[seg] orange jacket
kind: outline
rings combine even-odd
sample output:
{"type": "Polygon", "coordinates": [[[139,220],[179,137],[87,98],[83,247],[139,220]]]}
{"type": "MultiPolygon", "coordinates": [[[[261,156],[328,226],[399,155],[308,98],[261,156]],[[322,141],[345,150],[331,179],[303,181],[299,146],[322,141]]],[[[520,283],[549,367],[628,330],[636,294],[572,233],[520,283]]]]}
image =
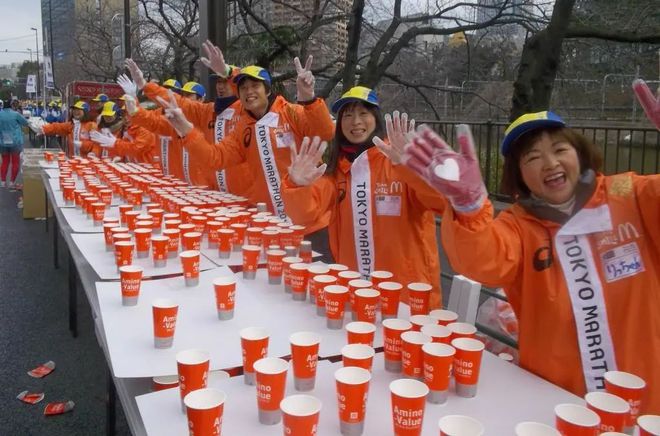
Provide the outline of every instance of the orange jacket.
{"type": "Polygon", "coordinates": [[[272,103],[267,114],[258,120],[242,108],[239,121],[234,130],[219,143],[212,144],[206,141],[200,132],[196,129],[186,136],[185,146],[190,151],[191,155],[215,169],[227,168],[243,162],[247,162],[252,183],[246,195],[252,203],[265,202],[268,206],[270,211],[283,216],[284,206],[280,191],[281,180],[286,176],[290,162],[290,152],[289,145],[293,143],[300,144],[304,136],[319,136],[325,140],[331,139],[334,133],[334,124],[323,99],[316,99],[311,103],[304,105],[289,103],[281,96],[277,96],[272,103]]]}
{"type": "Polygon", "coordinates": [[[150,163],[153,162],[153,154],[159,155],[159,150],[154,150],[154,135],[147,130],[139,126],[130,124],[126,127],[120,129],[113,133],[117,139],[113,147],[109,148],[104,148],[95,142],[94,151],[97,157],[120,157],[130,161],[150,163]]]}
{"type": "MultiPolygon", "coordinates": [[[[446,199],[402,165],[396,166],[374,146],[360,155],[352,164],[345,158],[341,159],[334,175],[326,175],[307,187],[296,186],[288,177],[284,181],[282,190],[287,212],[294,223],[307,226],[307,232],[317,231],[319,222],[329,222],[330,247],[336,261],[364,274],[369,270],[385,270],[393,272],[395,279],[405,285],[412,282],[425,282],[433,285],[431,304],[433,308],[439,308],[441,304],[439,255],[436,237],[435,213],[441,214],[445,210],[446,199]],[[355,235],[355,209],[360,209],[361,205],[357,200],[358,194],[353,198],[353,179],[358,190],[359,182],[354,176],[357,167],[365,158],[369,168],[369,188],[366,194],[371,200],[371,222],[373,245],[372,265],[365,265],[359,269],[360,262],[357,257],[355,235]]],[[[403,292],[403,300],[407,302],[407,293],[403,292]]]]}
{"type": "MultiPolygon", "coordinates": [[[[222,123],[222,131],[225,136],[236,126],[241,112],[241,106],[239,101],[235,102],[217,117],[215,110],[215,104],[211,102],[206,103],[187,99],[175,94],[177,102],[187,119],[198,129],[203,133],[205,140],[209,143],[219,142],[217,136],[216,127],[218,123],[222,123]]],[[[191,172],[200,173],[197,177],[201,177],[200,183],[192,183],[198,185],[203,184],[216,189],[225,190],[236,195],[247,196],[251,187],[253,178],[246,163],[242,163],[222,170],[218,170],[209,166],[208,162],[202,159],[198,159],[194,156],[189,156],[191,172]]],[[[144,94],[150,99],[155,101],[158,96],[168,101],[168,90],[155,83],[147,83],[143,89],[144,94]]]]}
{"type": "MultiPolygon", "coordinates": [[[[503,286],[519,320],[519,345],[521,366],[582,397],[586,390],[575,319],[565,276],[554,241],[561,224],[536,217],[517,204],[493,218],[493,206],[488,202],[481,210],[471,215],[458,215],[450,207],[444,214],[442,226],[442,241],[452,266],[458,272],[491,286],[503,286]]],[[[646,176],[625,173],[612,176],[597,175],[595,190],[580,212],[588,208],[606,207],[611,215],[612,230],[588,234],[587,238],[602,286],[606,312],[618,370],[635,373],[647,381],[643,412],[660,414],[660,225],[660,175],[646,176]],[[616,265],[609,264],[621,251],[623,246],[634,247],[642,267],[636,273],[616,279],[611,274],[618,274],[616,265]]]]}
{"type": "Polygon", "coordinates": [[[67,122],[45,124],[43,127],[44,135],[49,136],[53,136],[57,135],[62,136],[67,136],[67,141],[69,145],[69,150],[72,155],[74,148],[74,141],[77,140],[81,141],[80,155],[84,157],[90,152],[92,152],[96,143],[89,139],[89,132],[96,129],[96,124],[92,121],[80,122],[79,138],[74,138],[74,121],[69,121],[67,122]]]}

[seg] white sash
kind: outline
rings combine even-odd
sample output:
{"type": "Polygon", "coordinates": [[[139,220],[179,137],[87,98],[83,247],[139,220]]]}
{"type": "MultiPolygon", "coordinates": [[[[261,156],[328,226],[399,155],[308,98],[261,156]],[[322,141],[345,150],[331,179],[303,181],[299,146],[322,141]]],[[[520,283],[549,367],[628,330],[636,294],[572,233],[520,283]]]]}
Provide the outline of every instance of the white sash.
{"type": "Polygon", "coordinates": [[[256,123],[255,128],[256,140],[257,148],[262,165],[263,173],[270,194],[273,210],[275,215],[282,219],[287,219],[284,209],[284,202],[280,191],[281,181],[272,146],[269,127],[277,127],[279,119],[279,114],[271,112],[269,112],[256,123]]]}
{"type": "Polygon", "coordinates": [[[368,278],[375,265],[375,252],[372,221],[371,181],[369,161],[367,150],[354,160],[351,169],[351,197],[353,220],[354,241],[358,270],[364,278],[368,278]]]}
{"type": "Polygon", "coordinates": [[[190,159],[188,150],[184,147],[182,147],[182,161],[184,177],[185,180],[188,184],[192,184],[190,178],[190,164],[189,159],[190,159]]]}
{"type": "Polygon", "coordinates": [[[160,145],[161,159],[160,159],[162,171],[164,175],[169,175],[169,155],[168,153],[169,149],[169,145],[171,138],[168,136],[160,136],[160,145]]]}
{"type": "Polygon", "coordinates": [[[73,145],[74,149],[73,153],[76,157],[80,155],[80,146],[76,143],[80,143],[81,124],[79,120],[73,119],[73,145]]]}
{"type": "MultiPolygon", "coordinates": [[[[215,142],[218,143],[225,137],[226,133],[226,127],[227,123],[234,115],[234,109],[228,108],[216,116],[215,127],[215,142]]],[[[228,188],[226,182],[226,174],[224,169],[216,171],[216,179],[218,186],[219,191],[224,192],[228,192],[228,188]]]]}
{"type": "Polygon", "coordinates": [[[613,343],[611,337],[601,281],[593,257],[587,234],[612,230],[612,224],[608,206],[604,205],[596,208],[582,209],[561,228],[555,237],[555,246],[565,278],[572,305],[586,386],[589,392],[604,388],[604,372],[617,370],[613,343]]]}

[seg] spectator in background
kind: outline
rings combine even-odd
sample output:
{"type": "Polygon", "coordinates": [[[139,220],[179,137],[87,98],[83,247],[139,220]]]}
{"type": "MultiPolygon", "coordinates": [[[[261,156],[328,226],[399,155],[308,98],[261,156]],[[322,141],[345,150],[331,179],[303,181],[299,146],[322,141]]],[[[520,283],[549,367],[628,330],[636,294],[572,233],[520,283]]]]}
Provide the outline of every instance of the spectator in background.
{"type": "Polygon", "coordinates": [[[23,149],[24,137],[22,127],[27,126],[27,122],[23,116],[11,108],[12,101],[7,101],[2,104],[3,108],[0,112],[0,153],[2,156],[2,164],[0,168],[0,187],[21,188],[16,183],[20,167],[20,155],[23,149]],[[7,181],[7,176],[10,164],[12,169],[10,181],[7,181]]]}

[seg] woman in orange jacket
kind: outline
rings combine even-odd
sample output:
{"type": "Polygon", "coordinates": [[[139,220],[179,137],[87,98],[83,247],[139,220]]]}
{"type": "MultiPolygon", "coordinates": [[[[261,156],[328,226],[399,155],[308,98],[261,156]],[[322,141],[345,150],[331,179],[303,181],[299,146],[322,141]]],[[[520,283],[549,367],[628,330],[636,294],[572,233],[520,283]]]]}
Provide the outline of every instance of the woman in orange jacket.
{"type": "MultiPolygon", "coordinates": [[[[337,128],[328,163],[316,168],[324,148],[317,137],[309,146],[309,138],[304,142],[300,153],[296,153],[294,144],[292,164],[282,186],[287,212],[294,223],[312,227],[315,223],[329,221],[330,247],[335,260],[368,277],[374,270],[388,270],[394,274],[394,279],[405,285],[412,282],[424,282],[432,285],[431,306],[438,309],[441,305],[439,254],[436,239],[435,213],[443,213],[445,203],[443,197],[435,192],[420,178],[403,166],[388,144],[378,138],[384,136],[384,124],[376,94],[373,90],[363,87],[354,87],[344,94],[331,108],[337,114],[337,128]]],[[[387,116],[388,141],[405,143],[403,132],[408,132],[407,117],[404,113],[403,124],[397,111],[393,121],[387,116]]],[[[407,302],[407,294],[404,290],[403,300],[407,302]]]]}
{"type": "MultiPolygon", "coordinates": [[[[334,125],[324,101],[314,96],[314,79],[310,70],[311,56],[305,69],[296,58],[298,74],[298,104],[289,103],[282,96],[271,93],[271,76],[265,69],[255,66],[244,67],[235,78],[241,103],[240,119],[233,131],[219,142],[213,144],[206,141],[202,133],[187,120],[172,95],[169,102],[161,101],[166,107],[166,115],[174,127],[185,139],[184,145],[195,159],[216,170],[247,162],[254,180],[246,196],[253,203],[264,202],[275,215],[285,218],[284,203],[281,193],[281,181],[286,175],[290,157],[289,145],[307,136],[319,135],[325,140],[333,136],[334,125]]],[[[326,227],[327,223],[320,222],[318,228],[326,227]]]]}
{"type": "Polygon", "coordinates": [[[455,152],[429,129],[419,133],[407,148],[408,165],[448,198],[452,206],[447,208],[442,221],[442,241],[449,260],[456,271],[490,286],[502,286],[519,320],[519,348],[522,367],[578,395],[604,388],[604,373],[609,370],[630,372],[644,379],[647,385],[641,408],[642,413],[660,413],[660,228],[660,175],[639,176],[631,172],[609,176],[599,173],[601,159],[597,148],[580,134],[568,128],[560,117],[548,111],[523,115],[508,127],[502,146],[504,158],[503,188],[517,200],[512,207],[493,218],[493,206],[487,198],[469,129],[465,126],[459,129],[460,153],[455,152]]]}
{"type": "Polygon", "coordinates": [[[95,143],[90,140],[90,132],[96,129],[96,123],[90,119],[90,105],[84,101],[78,100],[70,107],[71,111],[71,119],[67,122],[46,124],[42,126],[43,135],[50,136],[58,135],[61,136],[67,136],[68,150],[70,156],[81,156],[86,157],[88,153],[93,152],[95,143]]]}
{"type": "MultiPolygon", "coordinates": [[[[98,126],[101,131],[94,131],[90,133],[91,139],[98,144],[96,156],[101,157],[117,157],[136,162],[153,163],[153,158],[154,154],[159,154],[159,150],[155,150],[153,134],[144,128],[135,125],[131,125],[123,116],[121,111],[115,103],[108,102],[104,104],[101,114],[101,121],[98,126]]],[[[127,100],[126,105],[135,104],[134,100],[127,100]]]]}

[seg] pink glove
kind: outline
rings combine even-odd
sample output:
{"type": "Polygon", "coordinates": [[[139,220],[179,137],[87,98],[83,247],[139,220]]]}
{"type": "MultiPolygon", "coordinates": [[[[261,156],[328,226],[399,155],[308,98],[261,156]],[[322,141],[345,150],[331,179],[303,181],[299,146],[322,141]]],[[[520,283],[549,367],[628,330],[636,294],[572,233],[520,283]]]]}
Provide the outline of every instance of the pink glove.
{"type": "Polygon", "coordinates": [[[655,97],[652,92],[644,81],[640,79],[636,79],[633,83],[633,89],[649,120],[655,125],[658,130],[660,130],[660,96],[655,97]]]}
{"type": "Polygon", "coordinates": [[[460,153],[455,152],[440,136],[425,126],[415,135],[412,143],[406,146],[405,164],[422,177],[434,188],[448,199],[456,211],[463,213],[468,213],[479,209],[482,205],[487,196],[487,190],[483,183],[479,165],[475,152],[474,143],[469,127],[465,125],[458,125],[456,129],[458,141],[460,145],[460,153]]]}

